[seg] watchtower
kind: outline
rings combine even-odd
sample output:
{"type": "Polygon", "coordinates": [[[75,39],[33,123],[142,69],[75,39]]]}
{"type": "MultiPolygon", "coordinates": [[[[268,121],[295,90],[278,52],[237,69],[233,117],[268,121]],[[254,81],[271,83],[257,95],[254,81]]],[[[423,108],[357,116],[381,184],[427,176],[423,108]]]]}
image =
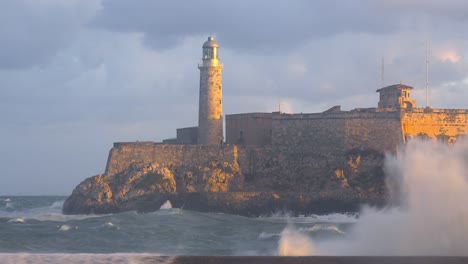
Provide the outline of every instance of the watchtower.
{"type": "Polygon", "coordinates": [[[413,88],[413,87],[401,84],[397,84],[389,86],[376,90],[380,93],[380,99],[378,103],[378,108],[389,108],[400,109],[402,108],[407,109],[411,109],[416,108],[416,101],[410,98],[410,92],[413,88]]]}
{"type": "Polygon", "coordinates": [[[219,62],[218,51],[219,45],[211,35],[203,45],[203,54],[202,61],[198,66],[200,73],[199,113],[198,132],[198,144],[211,145],[223,143],[223,116],[222,93],[222,75],[223,65],[219,62]]]}

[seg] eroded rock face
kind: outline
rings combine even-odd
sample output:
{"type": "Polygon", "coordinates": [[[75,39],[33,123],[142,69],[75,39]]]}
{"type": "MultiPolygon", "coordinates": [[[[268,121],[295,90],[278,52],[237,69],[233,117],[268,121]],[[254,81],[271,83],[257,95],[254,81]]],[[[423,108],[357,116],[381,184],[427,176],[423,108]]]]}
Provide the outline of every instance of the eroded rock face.
{"type": "Polygon", "coordinates": [[[357,211],[362,203],[381,205],[385,199],[385,187],[382,167],[384,156],[377,151],[367,150],[349,150],[342,156],[330,157],[305,153],[288,153],[273,149],[240,162],[235,159],[228,161],[220,159],[207,161],[203,159],[196,161],[191,160],[180,162],[175,158],[172,163],[151,163],[137,162],[131,163],[116,173],[98,175],[87,179],[78,185],[64,204],[63,210],[64,214],[96,214],[113,213],[132,210],[147,212],[157,210],[167,200],[171,200],[172,206],[192,210],[224,212],[252,216],[266,214],[278,211],[286,211],[298,214],[323,213],[357,211]]]}
{"type": "Polygon", "coordinates": [[[123,171],[113,175],[100,174],[87,179],[78,185],[64,204],[63,212],[71,214],[97,214],[112,213],[131,210],[140,210],[145,211],[158,209],[160,205],[179,191],[183,192],[224,192],[241,189],[243,183],[238,165],[232,165],[225,163],[209,163],[202,166],[182,166],[178,168],[161,164],[133,164],[123,171]],[[154,208],[145,208],[139,205],[143,204],[150,199],[154,208]]]}

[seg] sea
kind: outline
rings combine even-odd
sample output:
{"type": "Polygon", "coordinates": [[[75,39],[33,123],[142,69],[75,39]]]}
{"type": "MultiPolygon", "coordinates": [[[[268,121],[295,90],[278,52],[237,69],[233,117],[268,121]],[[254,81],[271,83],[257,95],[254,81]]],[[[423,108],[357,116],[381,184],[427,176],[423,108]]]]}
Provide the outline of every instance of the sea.
{"type": "Polygon", "coordinates": [[[0,263],[227,263],[308,263],[308,259],[292,258],[285,262],[278,262],[278,258],[272,259],[266,256],[332,256],[338,259],[322,259],[324,263],[363,263],[360,259],[350,259],[348,257],[375,256],[379,259],[365,259],[365,263],[468,263],[468,139],[454,145],[428,141],[411,141],[395,155],[387,155],[384,167],[389,197],[389,205],[383,208],[362,207],[359,213],[349,214],[309,215],[295,216],[289,212],[277,212],[258,217],[247,217],[218,213],[204,213],[173,208],[168,200],[158,211],[150,213],[128,212],[104,215],[63,215],[61,211],[66,196],[0,196],[0,263]],[[183,258],[178,261],[160,256],[239,256],[244,256],[238,259],[208,261],[203,257],[188,260],[183,258]],[[382,256],[410,257],[405,259],[379,258],[382,256]],[[413,256],[428,256],[432,259],[414,259],[413,256]],[[262,258],[242,258],[246,256],[265,256],[262,258]]]}
{"type": "Polygon", "coordinates": [[[358,215],[352,214],[313,215],[293,217],[286,212],[281,212],[254,218],[218,213],[204,213],[173,208],[168,201],[160,210],[150,213],[138,213],[134,211],[104,215],[65,215],[60,213],[66,196],[2,196],[0,200],[0,262],[17,263],[50,263],[55,261],[61,263],[73,260],[83,263],[95,263],[100,261],[118,259],[123,262],[143,258],[149,255],[164,256],[186,255],[197,256],[207,255],[216,256],[278,256],[281,235],[285,228],[289,227],[315,239],[325,240],[342,237],[357,219],[358,215]]]}

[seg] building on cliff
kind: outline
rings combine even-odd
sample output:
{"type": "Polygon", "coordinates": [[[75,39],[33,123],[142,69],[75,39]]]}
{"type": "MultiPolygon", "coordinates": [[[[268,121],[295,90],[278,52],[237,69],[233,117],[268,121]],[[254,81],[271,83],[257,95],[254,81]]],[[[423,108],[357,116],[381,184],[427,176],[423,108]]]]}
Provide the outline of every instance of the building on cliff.
{"type": "Polygon", "coordinates": [[[451,143],[468,134],[468,109],[447,109],[417,108],[416,101],[409,96],[414,87],[401,84],[392,85],[378,89],[379,100],[376,108],[358,108],[348,111],[342,111],[339,105],[320,113],[298,114],[288,114],[279,112],[267,113],[245,113],[225,115],[226,124],[225,143],[223,140],[222,70],[223,66],[219,60],[219,46],[212,36],[202,45],[203,53],[202,62],[198,66],[200,73],[199,119],[198,127],[177,128],[177,138],[162,141],[166,144],[195,145],[217,145],[221,143],[236,145],[268,145],[310,147],[326,152],[360,148],[371,148],[382,152],[395,150],[398,145],[414,137],[430,138],[451,143]]]}
{"type": "Polygon", "coordinates": [[[410,97],[411,87],[402,84],[379,88],[380,99],[376,108],[358,108],[348,111],[342,111],[340,106],[335,106],[321,113],[289,114],[279,112],[267,113],[247,113],[226,115],[226,141],[222,142],[223,128],[222,87],[221,72],[223,68],[219,61],[218,45],[211,36],[203,46],[202,62],[199,66],[200,72],[200,103],[198,127],[177,128],[177,137],[160,143],[150,142],[116,142],[109,153],[105,173],[87,179],[77,186],[70,197],[64,203],[63,212],[68,214],[111,213],[133,210],[147,212],[156,210],[168,200],[176,207],[191,210],[212,211],[253,216],[272,213],[279,210],[299,214],[320,214],[358,211],[361,204],[384,205],[387,196],[384,179],[384,161],[386,152],[396,152],[399,145],[404,144],[411,138],[420,137],[452,143],[468,135],[468,109],[450,109],[416,108],[416,102],[410,97]]]}

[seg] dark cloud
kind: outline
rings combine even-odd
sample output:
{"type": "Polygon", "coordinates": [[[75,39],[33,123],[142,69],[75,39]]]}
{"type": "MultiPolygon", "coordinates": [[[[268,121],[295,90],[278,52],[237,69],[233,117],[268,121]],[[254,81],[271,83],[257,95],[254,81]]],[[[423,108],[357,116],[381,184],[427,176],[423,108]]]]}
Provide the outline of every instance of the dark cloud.
{"type": "Polygon", "coordinates": [[[77,30],[84,23],[83,19],[95,6],[96,1],[92,0],[86,2],[80,3],[80,1],[71,0],[64,3],[54,0],[41,1],[19,0],[13,1],[0,1],[0,69],[24,68],[36,65],[44,65],[61,49],[65,47],[72,42],[77,30]]]}
{"type": "Polygon", "coordinates": [[[284,0],[273,2],[265,0],[253,1],[248,0],[230,1],[203,0],[199,1],[156,1],[146,0],[135,2],[120,0],[104,0],[102,8],[93,23],[100,27],[121,32],[144,32],[148,44],[155,48],[168,48],[173,47],[188,35],[196,35],[213,33],[221,39],[224,47],[246,52],[252,51],[283,52],[288,51],[301,45],[305,41],[329,36],[345,32],[368,32],[379,34],[398,29],[398,21],[387,19],[386,13],[379,13],[358,1],[346,1],[334,0],[330,1],[284,0]]]}
{"type": "Polygon", "coordinates": [[[285,112],[318,112],[340,103],[344,109],[376,106],[378,99],[375,90],[381,86],[381,59],[385,58],[385,84],[404,83],[415,87],[413,95],[422,106],[424,98],[425,70],[425,40],[430,42],[430,103],[435,107],[466,108],[468,37],[464,34],[467,23],[465,2],[449,1],[442,3],[431,1],[386,1],[376,0],[349,1],[263,0],[137,1],[115,0],[20,0],[0,2],[0,123],[0,136],[4,141],[5,154],[0,157],[0,165],[10,177],[0,188],[0,193],[69,193],[76,184],[86,177],[102,172],[109,149],[115,141],[160,140],[175,136],[175,128],[196,125],[197,117],[199,74],[197,64],[201,57],[201,45],[212,32],[221,45],[220,56],[224,64],[223,83],[225,114],[260,111],[277,111],[279,100],[285,112]],[[22,183],[33,177],[34,186],[27,190],[22,183]]]}

